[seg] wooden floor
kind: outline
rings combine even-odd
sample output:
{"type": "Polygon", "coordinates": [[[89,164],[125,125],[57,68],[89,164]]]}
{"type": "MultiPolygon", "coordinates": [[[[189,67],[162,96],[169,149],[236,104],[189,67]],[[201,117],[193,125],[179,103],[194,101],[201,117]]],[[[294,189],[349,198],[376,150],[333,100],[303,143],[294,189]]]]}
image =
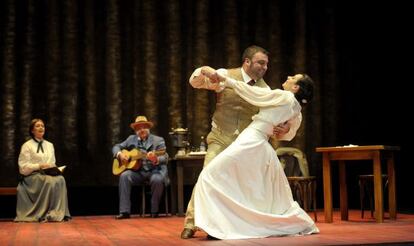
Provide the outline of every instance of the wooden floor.
{"type": "Polygon", "coordinates": [[[354,209],[350,214],[350,221],[340,221],[338,212],[334,211],[334,223],[325,223],[322,211],[318,213],[318,220],[317,225],[322,233],[307,236],[285,237],[274,237],[261,239],[239,240],[207,240],[205,232],[197,232],[195,238],[186,240],[179,239],[183,223],[183,218],[174,216],[170,217],[161,217],[154,219],[147,217],[134,216],[127,220],[115,220],[113,216],[92,216],[74,217],[70,222],[54,223],[15,223],[8,219],[0,219],[0,245],[97,245],[101,246],[110,245],[235,245],[239,246],[250,245],[260,246],[265,245],[364,245],[371,244],[376,245],[380,244],[387,245],[414,245],[414,214],[399,214],[396,221],[388,219],[387,214],[384,223],[377,223],[371,218],[360,219],[360,212],[354,209]]]}

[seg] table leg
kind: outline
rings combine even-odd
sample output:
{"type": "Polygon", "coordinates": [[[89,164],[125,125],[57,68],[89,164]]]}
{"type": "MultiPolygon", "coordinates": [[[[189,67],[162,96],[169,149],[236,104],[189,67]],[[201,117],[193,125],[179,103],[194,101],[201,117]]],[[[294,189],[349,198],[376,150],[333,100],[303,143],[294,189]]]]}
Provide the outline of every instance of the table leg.
{"type": "Polygon", "coordinates": [[[182,161],[177,161],[177,165],[176,169],[177,173],[177,184],[178,202],[178,216],[184,216],[183,199],[183,188],[184,190],[183,183],[183,164],[180,162],[182,161]]]}
{"type": "Polygon", "coordinates": [[[341,160],[340,162],[339,160],[339,178],[340,198],[340,204],[341,216],[341,220],[348,220],[348,203],[346,175],[345,161],[341,160]]]}
{"type": "Polygon", "coordinates": [[[373,154],[373,158],[374,182],[374,191],[375,211],[375,217],[377,222],[379,223],[383,222],[383,197],[382,180],[381,163],[380,156],[380,152],[376,150],[373,154]]]}
{"type": "Polygon", "coordinates": [[[393,153],[390,153],[390,158],[389,156],[387,160],[388,186],[389,206],[389,211],[390,219],[394,219],[395,220],[397,215],[396,206],[396,190],[395,175],[394,162],[394,158],[393,153]]]}
{"type": "Polygon", "coordinates": [[[177,166],[176,161],[172,161],[168,164],[169,166],[168,172],[170,175],[170,182],[171,200],[171,214],[176,215],[177,215],[177,175],[176,170],[177,166]]]}
{"type": "Polygon", "coordinates": [[[331,169],[329,155],[328,153],[323,153],[323,180],[324,200],[324,204],[325,222],[330,223],[332,223],[333,219],[332,202],[332,195],[331,174],[331,169]]]}

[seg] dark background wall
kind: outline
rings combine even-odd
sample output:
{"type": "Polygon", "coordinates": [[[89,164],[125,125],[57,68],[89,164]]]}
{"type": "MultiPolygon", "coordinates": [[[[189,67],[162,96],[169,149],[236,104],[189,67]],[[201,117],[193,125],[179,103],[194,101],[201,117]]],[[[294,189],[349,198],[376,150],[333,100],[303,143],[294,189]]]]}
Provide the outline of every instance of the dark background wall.
{"type": "MultiPolygon", "coordinates": [[[[55,144],[58,163],[69,165],[65,177],[68,184],[71,214],[105,214],[117,212],[117,178],[111,174],[111,147],[133,133],[128,127],[137,114],[144,114],[156,123],[154,132],[166,138],[170,153],[173,154],[168,133],[172,127],[189,127],[194,146],[200,137],[207,134],[214,105],[214,93],[192,89],[188,84],[188,77],[197,66],[209,64],[214,67],[239,67],[242,50],[252,44],[263,46],[271,52],[269,70],[265,78],[273,89],[279,87],[288,75],[300,72],[309,73],[317,83],[316,99],[304,111],[304,121],[296,140],[285,144],[303,148],[308,156],[311,174],[318,176],[318,204],[322,208],[321,156],[314,151],[315,147],[322,146],[384,144],[401,146],[401,150],[397,155],[397,198],[400,211],[413,211],[414,205],[408,196],[409,190],[407,186],[413,170],[408,154],[412,146],[409,140],[411,122],[408,118],[410,110],[411,57],[413,45],[409,37],[407,7],[395,2],[355,1],[333,2],[329,1],[144,1],[9,1],[0,2],[0,118],[2,139],[0,143],[0,186],[17,186],[17,160],[21,144],[28,138],[27,129],[30,119],[37,117],[45,119],[47,126],[47,138],[55,144]]],[[[357,189],[357,174],[370,172],[370,166],[356,161],[348,170],[350,190],[357,189]]],[[[8,217],[14,212],[14,197],[0,197],[1,211],[8,217]]],[[[334,177],[334,205],[338,207],[337,182],[334,177]]],[[[350,207],[358,207],[358,196],[350,197],[350,207]]]]}

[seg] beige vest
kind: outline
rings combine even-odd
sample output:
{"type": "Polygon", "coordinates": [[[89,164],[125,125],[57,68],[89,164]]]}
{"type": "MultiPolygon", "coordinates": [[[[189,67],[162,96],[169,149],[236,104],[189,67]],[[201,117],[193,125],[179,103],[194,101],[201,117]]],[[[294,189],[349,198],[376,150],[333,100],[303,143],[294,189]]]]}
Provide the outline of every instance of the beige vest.
{"type": "MultiPolygon", "coordinates": [[[[226,87],[224,90],[217,94],[217,98],[216,107],[213,117],[213,121],[222,132],[227,135],[231,135],[235,133],[239,133],[247,127],[251,123],[253,115],[258,114],[259,108],[248,103],[235,93],[233,89],[226,87]]],[[[243,81],[242,73],[241,72],[241,68],[237,68],[233,69],[228,69],[228,76],[234,79],[238,80],[243,81]]],[[[259,79],[254,86],[267,87],[267,85],[263,79],[259,79]]]]}

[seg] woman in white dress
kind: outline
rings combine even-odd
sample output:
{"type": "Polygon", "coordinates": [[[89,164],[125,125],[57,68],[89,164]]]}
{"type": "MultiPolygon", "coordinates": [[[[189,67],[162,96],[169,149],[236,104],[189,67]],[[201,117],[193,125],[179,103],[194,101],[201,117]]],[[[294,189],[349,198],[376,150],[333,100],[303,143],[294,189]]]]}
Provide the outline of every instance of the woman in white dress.
{"type": "Polygon", "coordinates": [[[243,99],[252,104],[260,107],[259,113],[253,117],[253,121],[238,137],[230,146],[213,159],[209,165],[200,173],[195,189],[195,224],[211,237],[222,239],[262,238],[272,236],[302,235],[320,232],[314,222],[302,208],[293,199],[291,190],[283,169],[274,150],[268,141],[273,132],[273,126],[287,122],[295,134],[301,123],[301,105],[309,103],[313,95],[313,83],[310,77],[305,74],[298,74],[289,77],[283,85],[284,90],[277,89],[272,91],[250,86],[245,83],[225,77],[211,68],[207,67],[201,71],[213,81],[222,83],[220,85],[233,88],[243,99]]]}

